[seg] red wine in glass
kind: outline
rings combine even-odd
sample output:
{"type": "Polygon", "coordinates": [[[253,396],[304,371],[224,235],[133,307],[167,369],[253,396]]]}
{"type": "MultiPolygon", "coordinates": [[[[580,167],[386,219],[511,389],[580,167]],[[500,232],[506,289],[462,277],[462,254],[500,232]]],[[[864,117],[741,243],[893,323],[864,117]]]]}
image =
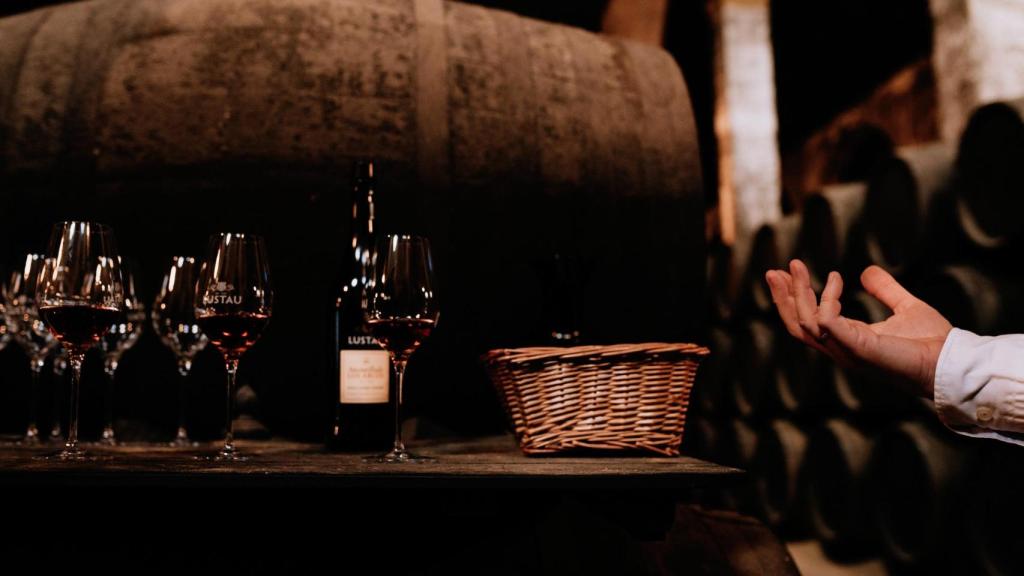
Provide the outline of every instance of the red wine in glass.
{"type": "Polygon", "coordinates": [[[40,315],[55,337],[62,344],[77,348],[84,351],[96,344],[108,329],[122,317],[122,312],[115,308],[93,305],[60,305],[40,307],[40,315]]]}
{"type": "Polygon", "coordinates": [[[198,317],[196,322],[212,344],[226,356],[231,357],[239,357],[252,346],[256,343],[271,318],[266,314],[243,312],[216,314],[198,317]]]}
{"type": "Polygon", "coordinates": [[[388,352],[394,354],[396,358],[403,359],[407,358],[419,347],[421,343],[429,337],[435,323],[434,319],[400,318],[393,319],[372,319],[367,322],[372,334],[388,352]]]}

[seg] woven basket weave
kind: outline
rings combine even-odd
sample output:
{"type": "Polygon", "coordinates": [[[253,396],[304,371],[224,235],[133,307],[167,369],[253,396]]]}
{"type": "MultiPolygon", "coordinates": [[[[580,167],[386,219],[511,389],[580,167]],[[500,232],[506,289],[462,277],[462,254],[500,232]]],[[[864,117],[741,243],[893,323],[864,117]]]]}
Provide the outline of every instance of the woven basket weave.
{"type": "Polygon", "coordinates": [[[527,455],[553,453],[581,448],[603,450],[643,450],[671,456],[678,454],[691,390],[700,360],[709,352],[707,348],[691,344],[646,343],[562,348],[544,347],[493,350],[483,356],[488,370],[510,417],[521,449],[527,455]]]}

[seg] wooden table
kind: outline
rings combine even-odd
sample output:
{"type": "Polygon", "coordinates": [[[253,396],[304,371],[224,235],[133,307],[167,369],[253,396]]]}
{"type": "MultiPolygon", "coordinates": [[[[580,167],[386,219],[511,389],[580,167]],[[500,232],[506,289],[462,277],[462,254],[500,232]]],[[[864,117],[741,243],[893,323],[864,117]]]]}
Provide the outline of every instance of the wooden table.
{"type": "Polygon", "coordinates": [[[0,484],[8,509],[7,524],[20,527],[15,536],[0,543],[12,557],[41,558],[78,565],[81,556],[67,553],[70,541],[80,550],[101,552],[99,565],[161,566],[173,573],[260,573],[264,571],[314,573],[327,564],[352,573],[441,574],[630,574],[638,565],[704,561],[707,546],[688,531],[704,525],[684,503],[703,490],[742,477],[738,470],[687,457],[608,456],[524,457],[510,436],[466,440],[413,442],[414,451],[437,458],[436,462],[404,465],[367,464],[360,455],[327,453],[321,446],[280,440],[238,442],[239,449],[252,457],[243,463],[196,460],[195,455],[215,452],[215,444],[184,450],[154,445],[128,445],[111,448],[86,447],[102,459],[70,463],[35,458],[56,449],[0,445],[0,484]],[[377,559],[374,569],[359,571],[357,559],[377,559]]]}
{"type": "Polygon", "coordinates": [[[564,490],[675,490],[709,485],[738,477],[741,471],[689,457],[600,456],[525,457],[509,435],[468,440],[417,442],[411,446],[417,453],[438,458],[435,462],[402,465],[363,463],[363,455],[328,453],[319,445],[277,440],[236,442],[240,450],[252,458],[242,462],[199,461],[194,455],[216,451],[214,444],[194,449],[177,449],[156,445],[128,445],[111,448],[87,447],[100,460],[72,462],[38,459],[38,455],[53,452],[55,447],[28,448],[14,445],[0,446],[0,484],[111,486],[208,486],[375,487],[506,489],[513,488],[564,490]]]}

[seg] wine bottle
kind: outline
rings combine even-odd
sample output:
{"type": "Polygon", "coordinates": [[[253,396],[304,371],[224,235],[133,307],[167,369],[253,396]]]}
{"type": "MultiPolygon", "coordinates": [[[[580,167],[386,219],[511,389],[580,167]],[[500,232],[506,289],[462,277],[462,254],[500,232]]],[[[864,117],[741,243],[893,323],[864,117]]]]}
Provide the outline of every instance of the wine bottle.
{"type": "Polygon", "coordinates": [[[549,263],[543,305],[543,315],[547,330],[545,336],[546,344],[556,346],[574,346],[580,344],[579,317],[579,298],[580,284],[575,260],[556,251],[549,263]]]}
{"type": "Polygon", "coordinates": [[[392,439],[392,410],[390,406],[390,380],[391,367],[388,353],[383,350],[370,331],[363,312],[375,254],[375,224],[374,203],[375,187],[374,162],[362,161],[355,165],[352,189],[352,250],[348,271],[337,295],[334,308],[334,341],[332,353],[334,361],[335,415],[328,442],[328,448],[338,451],[371,451],[389,449],[392,439]]]}

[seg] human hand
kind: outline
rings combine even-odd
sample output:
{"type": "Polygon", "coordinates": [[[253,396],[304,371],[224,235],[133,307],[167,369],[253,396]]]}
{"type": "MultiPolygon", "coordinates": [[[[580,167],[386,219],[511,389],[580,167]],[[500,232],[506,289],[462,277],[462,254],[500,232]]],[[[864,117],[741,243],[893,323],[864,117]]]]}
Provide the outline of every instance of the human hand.
{"type": "Polygon", "coordinates": [[[792,260],[789,272],[778,270],[767,271],[766,276],[776,306],[788,332],[808,345],[828,355],[843,366],[858,368],[875,367],[897,375],[913,383],[917,393],[932,397],[936,364],[946,338],[953,326],[937,311],[912,295],[888,273],[878,266],[868,266],[861,275],[861,282],[865,290],[893,311],[893,315],[881,322],[870,324],[840,316],[843,280],[837,272],[830,272],[819,303],[811,286],[808,270],[800,260],[792,260]]]}

